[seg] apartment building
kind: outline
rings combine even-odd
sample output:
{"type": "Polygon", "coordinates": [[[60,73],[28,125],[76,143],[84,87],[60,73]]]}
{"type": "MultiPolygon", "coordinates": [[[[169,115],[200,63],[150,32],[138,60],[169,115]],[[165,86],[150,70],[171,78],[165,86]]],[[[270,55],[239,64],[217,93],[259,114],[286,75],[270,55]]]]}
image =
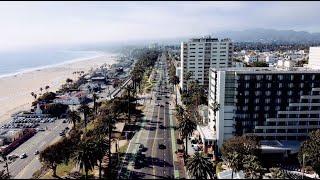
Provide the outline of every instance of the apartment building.
{"type": "Polygon", "coordinates": [[[185,76],[188,72],[192,73],[190,80],[198,80],[199,84],[208,87],[209,83],[209,71],[210,67],[222,68],[225,67],[232,67],[232,56],[234,49],[233,42],[229,39],[223,39],[219,40],[218,38],[214,38],[208,37],[191,39],[187,42],[181,42],[181,63],[180,88],[185,91],[187,83],[185,76]]]}
{"type": "Polygon", "coordinates": [[[310,47],[309,52],[309,61],[308,66],[316,69],[320,69],[320,47],[310,47]]]}
{"type": "Polygon", "coordinates": [[[274,67],[262,68],[251,68],[246,67],[242,68],[210,68],[210,74],[209,97],[208,103],[209,109],[209,125],[210,129],[214,129],[218,147],[220,147],[224,141],[236,135],[251,134],[257,135],[261,140],[268,141],[302,141],[307,137],[309,132],[320,128],[320,70],[316,70],[303,67],[278,68],[274,67]],[[215,103],[221,105],[218,111],[213,111],[215,103]]]}

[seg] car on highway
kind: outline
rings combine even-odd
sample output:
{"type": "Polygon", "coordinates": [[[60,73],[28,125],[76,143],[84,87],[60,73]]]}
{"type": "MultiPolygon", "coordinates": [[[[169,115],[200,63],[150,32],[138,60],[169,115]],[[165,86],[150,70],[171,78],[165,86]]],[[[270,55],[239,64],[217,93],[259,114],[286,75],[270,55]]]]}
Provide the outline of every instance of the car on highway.
{"type": "Polygon", "coordinates": [[[164,105],[162,104],[160,104],[160,107],[164,107],[164,105]]]}
{"type": "Polygon", "coordinates": [[[165,149],[167,147],[163,144],[159,144],[158,147],[160,149],[165,149]]]}
{"type": "Polygon", "coordinates": [[[38,155],[39,153],[39,151],[37,149],[34,154],[34,155],[38,155]]]}
{"type": "Polygon", "coordinates": [[[165,128],[162,124],[158,127],[161,129],[165,129],[165,128]]]}
{"type": "Polygon", "coordinates": [[[66,123],[66,120],[63,120],[62,123],[66,123]]]}
{"type": "Polygon", "coordinates": [[[141,144],[140,143],[139,148],[138,150],[142,152],[144,149],[145,148],[143,144],[141,144]]]}
{"type": "Polygon", "coordinates": [[[61,136],[65,136],[65,132],[63,131],[58,134],[61,136]]]}
{"type": "Polygon", "coordinates": [[[20,159],[23,159],[27,157],[27,155],[28,154],[24,153],[20,155],[20,159]]]}
{"type": "Polygon", "coordinates": [[[10,161],[19,157],[18,155],[14,154],[8,156],[8,160],[10,160],[10,161]]]}

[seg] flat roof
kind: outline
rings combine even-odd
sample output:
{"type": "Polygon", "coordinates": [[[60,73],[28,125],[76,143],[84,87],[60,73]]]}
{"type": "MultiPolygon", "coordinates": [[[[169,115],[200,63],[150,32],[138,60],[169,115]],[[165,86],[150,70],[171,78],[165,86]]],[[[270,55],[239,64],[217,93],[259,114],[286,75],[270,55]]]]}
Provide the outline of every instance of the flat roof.
{"type": "Polygon", "coordinates": [[[225,68],[210,68],[211,71],[224,71],[228,72],[247,73],[255,73],[253,74],[262,73],[320,73],[320,69],[313,69],[309,67],[296,67],[286,68],[268,67],[229,67],[225,68]]]}
{"type": "Polygon", "coordinates": [[[216,136],[213,130],[210,129],[209,126],[198,126],[198,128],[197,128],[200,134],[200,135],[204,137],[204,139],[209,140],[216,140],[216,136]]]}

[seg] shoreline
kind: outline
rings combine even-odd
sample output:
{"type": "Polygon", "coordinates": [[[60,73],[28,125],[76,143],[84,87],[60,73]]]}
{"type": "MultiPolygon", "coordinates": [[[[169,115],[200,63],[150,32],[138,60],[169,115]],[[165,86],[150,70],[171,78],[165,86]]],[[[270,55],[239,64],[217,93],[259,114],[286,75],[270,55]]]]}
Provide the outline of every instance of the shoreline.
{"type": "Polygon", "coordinates": [[[7,77],[19,75],[30,72],[35,71],[51,68],[57,67],[60,66],[74,63],[83,61],[87,61],[91,59],[93,59],[110,55],[115,55],[114,53],[110,53],[100,52],[97,51],[97,55],[91,56],[90,57],[76,58],[68,60],[54,64],[47,65],[35,67],[22,69],[17,72],[8,73],[4,74],[0,74],[0,79],[7,77]]]}
{"type": "MultiPolygon", "coordinates": [[[[67,78],[74,80],[79,77],[72,72],[79,71],[83,71],[86,73],[93,69],[97,68],[104,64],[112,65],[117,62],[116,56],[120,54],[112,53],[105,53],[98,56],[87,58],[79,58],[53,65],[53,66],[42,68],[37,68],[27,72],[21,72],[17,74],[9,76],[0,77],[0,85],[1,83],[0,92],[0,126],[8,122],[11,118],[11,114],[23,110],[30,110],[31,104],[35,99],[30,95],[32,91],[38,95],[40,92],[39,88],[42,87],[43,88],[47,85],[51,87],[47,90],[53,92],[54,92],[60,88],[67,78]]],[[[42,93],[47,92],[44,89],[42,93]]]]}

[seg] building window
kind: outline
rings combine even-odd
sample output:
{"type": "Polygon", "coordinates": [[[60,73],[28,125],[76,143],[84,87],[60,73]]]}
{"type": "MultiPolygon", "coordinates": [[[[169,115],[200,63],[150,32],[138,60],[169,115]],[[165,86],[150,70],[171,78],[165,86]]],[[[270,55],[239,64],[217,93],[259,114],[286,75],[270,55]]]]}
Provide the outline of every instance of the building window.
{"type": "Polygon", "coordinates": [[[256,78],[258,80],[260,80],[264,77],[261,75],[257,75],[256,78]]]}
{"type": "Polygon", "coordinates": [[[288,91],[288,95],[291,96],[292,95],[292,91],[290,91],[292,90],[288,91]]]}
{"type": "Polygon", "coordinates": [[[278,76],[278,80],[283,80],[283,75],[278,75],[277,78],[278,76]]]}
{"type": "Polygon", "coordinates": [[[257,96],[261,95],[261,91],[256,91],[255,94],[257,96]]]}
{"type": "Polygon", "coordinates": [[[266,98],[265,101],[266,104],[270,103],[270,98],[266,98]]]}
{"type": "Polygon", "coordinates": [[[277,95],[280,96],[281,96],[282,92],[281,91],[277,91],[277,95]]]}
{"type": "Polygon", "coordinates": [[[249,101],[250,100],[246,98],[245,100],[245,104],[247,104],[249,101]]]}
{"type": "Polygon", "coordinates": [[[255,99],[255,103],[258,104],[259,103],[259,99],[255,99]]]}
{"type": "Polygon", "coordinates": [[[281,99],[279,98],[278,97],[276,101],[279,105],[281,103],[281,99]]]}
{"type": "Polygon", "coordinates": [[[259,84],[258,82],[256,85],[256,88],[260,88],[261,86],[260,82],[259,84]]]}
{"type": "Polygon", "coordinates": [[[249,91],[246,91],[244,92],[246,97],[247,96],[249,95],[249,91]]]}
{"type": "Polygon", "coordinates": [[[281,83],[279,83],[279,88],[282,88],[283,86],[283,84],[281,83]]]}
{"type": "Polygon", "coordinates": [[[245,86],[247,88],[249,88],[249,83],[246,83],[245,86]]]}
{"type": "Polygon", "coordinates": [[[266,96],[270,96],[271,95],[271,91],[267,91],[265,92],[266,96]]]}
{"type": "Polygon", "coordinates": [[[260,109],[259,105],[258,107],[257,105],[255,108],[255,111],[259,111],[260,109]]]}
{"type": "Polygon", "coordinates": [[[269,111],[270,107],[269,106],[265,106],[264,110],[265,108],[265,111],[269,111]]]}
{"type": "Polygon", "coordinates": [[[272,80],[272,75],[267,75],[266,78],[268,80],[272,80]]]}
{"type": "Polygon", "coordinates": [[[250,76],[249,75],[245,75],[244,79],[245,77],[245,80],[250,80],[250,76]]]}

